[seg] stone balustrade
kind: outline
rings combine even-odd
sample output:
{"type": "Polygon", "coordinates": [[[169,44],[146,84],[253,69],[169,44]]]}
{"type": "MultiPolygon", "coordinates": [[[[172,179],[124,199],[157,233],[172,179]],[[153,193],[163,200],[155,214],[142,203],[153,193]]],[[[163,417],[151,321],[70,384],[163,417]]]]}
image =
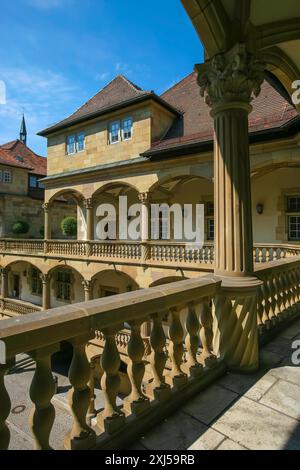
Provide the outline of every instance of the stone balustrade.
{"type": "Polygon", "coordinates": [[[225,371],[225,364],[213,354],[212,310],[210,306],[222,282],[207,278],[199,278],[97,300],[36,313],[18,319],[8,319],[1,322],[0,339],[6,343],[7,365],[0,365],[0,399],[2,404],[0,411],[0,449],[8,448],[10,440],[9,430],[5,422],[10,412],[10,401],[5,385],[5,376],[18,353],[29,353],[37,364],[30,391],[33,407],[30,417],[30,424],[37,449],[50,449],[49,439],[55,418],[55,411],[51,401],[55,392],[51,366],[51,356],[59,350],[61,342],[70,342],[73,347],[73,357],[69,371],[69,380],[72,387],[68,397],[73,420],[72,428],[65,438],[64,445],[66,449],[118,448],[129,440],[137,437],[151,425],[161,420],[163,416],[172,412],[192,394],[200,390],[225,371]],[[105,401],[105,406],[91,426],[87,425],[87,416],[92,396],[89,386],[91,369],[87,356],[87,345],[95,336],[95,331],[103,339],[103,350],[100,361],[103,372],[101,386],[105,401]],[[131,386],[131,393],[122,400],[122,407],[116,405],[119,388],[120,353],[118,349],[118,340],[127,350],[128,360],[127,373],[131,386]],[[141,333],[141,325],[150,321],[152,325],[148,343],[150,349],[145,362],[145,343],[141,333]],[[130,330],[130,336],[122,334],[126,325],[130,330]],[[152,378],[145,383],[146,374],[152,378]],[[166,370],[167,359],[170,365],[166,370]]]}
{"type": "MultiPolygon", "coordinates": [[[[168,242],[164,241],[134,242],[109,241],[105,242],[93,241],[65,240],[50,240],[46,241],[30,240],[0,239],[0,253],[7,254],[46,255],[50,257],[62,256],[67,258],[104,259],[125,259],[135,263],[148,264],[164,263],[192,265],[214,267],[214,262],[215,252],[213,243],[207,242],[201,247],[191,244],[168,242]]],[[[300,245],[278,244],[255,244],[253,249],[254,263],[265,263],[294,256],[300,255],[300,245]]]]}
{"type": "Polygon", "coordinates": [[[27,315],[42,310],[42,307],[20,300],[14,299],[6,298],[4,299],[0,299],[0,312],[4,315],[10,317],[8,316],[14,317],[12,316],[27,315]]]}
{"type": "Polygon", "coordinates": [[[288,258],[266,263],[260,267],[256,267],[255,274],[263,283],[259,288],[258,299],[258,306],[257,310],[259,331],[263,333],[299,312],[300,292],[300,255],[293,258],[288,258]]]}

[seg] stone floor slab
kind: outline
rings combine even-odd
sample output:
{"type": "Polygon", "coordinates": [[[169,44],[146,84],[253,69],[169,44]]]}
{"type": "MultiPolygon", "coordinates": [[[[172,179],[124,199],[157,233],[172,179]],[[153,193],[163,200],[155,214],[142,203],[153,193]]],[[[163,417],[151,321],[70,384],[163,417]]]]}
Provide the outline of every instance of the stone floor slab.
{"type": "Polygon", "coordinates": [[[218,450],[224,451],[241,450],[247,450],[246,448],[235,442],[230,439],[225,439],[217,449],[218,450]]]}
{"type": "Polygon", "coordinates": [[[300,449],[300,430],[298,421],[292,418],[286,416],[261,404],[244,397],[242,397],[221,417],[213,424],[213,428],[239,444],[253,450],[273,450],[286,449],[293,450],[300,449]]]}
{"type": "Polygon", "coordinates": [[[254,386],[249,389],[245,394],[245,396],[255,401],[259,401],[277,381],[278,379],[274,376],[266,374],[261,379],[256,382],[254,386]]]}
{"type": "Polygon", "coordinates": [[[184,413],[178,412],[157,426],[146,435],[141,441],[143,446],[151,450],[186,450],[206,432],[208,427],[184,413]]]}
{"type": "Polygon", "coordinates": [[[300,420],[300,387],[294,384],[280,380],[278,380],[263,397],[259,402],[263,404],[293,418],[300,420]]]}
{"type": "Polygon", "coordinates": [[[198,439],[190,446],[188,450],[194,451],[199,450],[215,450],[218,446],[220,443],[224,441],[224,436],[216,431],[214,429],[210,428],[198,439]]]}
{"type": "Polygon", "coordinates": [[[206,390],[201,393],[196,397],[191,400],[183,407],[182,411],[199,420],[205,424],[208,425],[227,408],[233,401],[237,399],[238,395],[235,393],[225,388],[218,385],[212,385],[206,390]]]}

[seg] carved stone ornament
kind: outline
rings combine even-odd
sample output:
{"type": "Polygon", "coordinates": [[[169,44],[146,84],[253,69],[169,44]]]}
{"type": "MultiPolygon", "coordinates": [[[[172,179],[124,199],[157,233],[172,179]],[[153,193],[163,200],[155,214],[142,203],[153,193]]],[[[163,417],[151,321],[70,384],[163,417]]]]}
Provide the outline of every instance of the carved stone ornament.
{"type": "Polygon", "coordinates": [[[218,54],[204,64],[196,65],[196,69],[198,73],[198,81],[201,96],[205,97],[205,102],[211,107],[233,102],[239,102],[250,103],[252,100],[252,95],[257,96],[259,95],[264,78],[264,73],[265,63],[256,55],[250,54],[246,49],[244,45],[240,45],[233,48],[228,54],[218,54]]]}

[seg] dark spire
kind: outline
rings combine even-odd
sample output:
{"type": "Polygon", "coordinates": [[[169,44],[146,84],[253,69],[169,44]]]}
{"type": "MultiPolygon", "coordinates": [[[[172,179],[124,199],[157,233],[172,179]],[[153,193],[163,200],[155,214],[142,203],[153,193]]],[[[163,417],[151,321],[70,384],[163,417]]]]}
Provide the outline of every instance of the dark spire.
{"type": "Polygon", "coordinates": [[[20,140],[25,146],[27,143],[27,133],[25,120],[24,113],[21,121],[20,136],[20,140]]]}

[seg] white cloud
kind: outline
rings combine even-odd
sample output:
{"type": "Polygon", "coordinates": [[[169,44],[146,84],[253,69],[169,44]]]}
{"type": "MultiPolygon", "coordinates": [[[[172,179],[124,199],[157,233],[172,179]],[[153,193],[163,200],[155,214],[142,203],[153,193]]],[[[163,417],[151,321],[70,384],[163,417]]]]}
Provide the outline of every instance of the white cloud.
{"type": "Polygon", "coordinates": [[[102,72],[104,73],[100,73],[96,75],[95,79],[98,81],[104,81],[108,80],[111,75],[110,72],[102,72]]]}
{"type": "Polygon", "coordinates": [[[116,72],[129,75],[133,73],[132,69],[130,67],[127,63],[122,63],[118,62],[117,64],[116,62],[115,68],[116,72]]]}
{"type": "Polygon", "coordinates": [[[0,68],[0,80],[3,80],[6,85],[7,96],[6,97],[6,104],[0,106],[0,143],[16,139],[19,131],[21,115],[24,112],[26,116],[27,128],[29,135],[28,141],[34,150],[45,153],[45,144],[44,139],[36,136],[36,132],[46,127],[55,120],[59,120],[64,118],[80,105],[84,99],[81,89],[72,83],[65,77],[50,70],[44,70],[36,68],[29,68],[20,70],[16,68],[0,68]]]}

